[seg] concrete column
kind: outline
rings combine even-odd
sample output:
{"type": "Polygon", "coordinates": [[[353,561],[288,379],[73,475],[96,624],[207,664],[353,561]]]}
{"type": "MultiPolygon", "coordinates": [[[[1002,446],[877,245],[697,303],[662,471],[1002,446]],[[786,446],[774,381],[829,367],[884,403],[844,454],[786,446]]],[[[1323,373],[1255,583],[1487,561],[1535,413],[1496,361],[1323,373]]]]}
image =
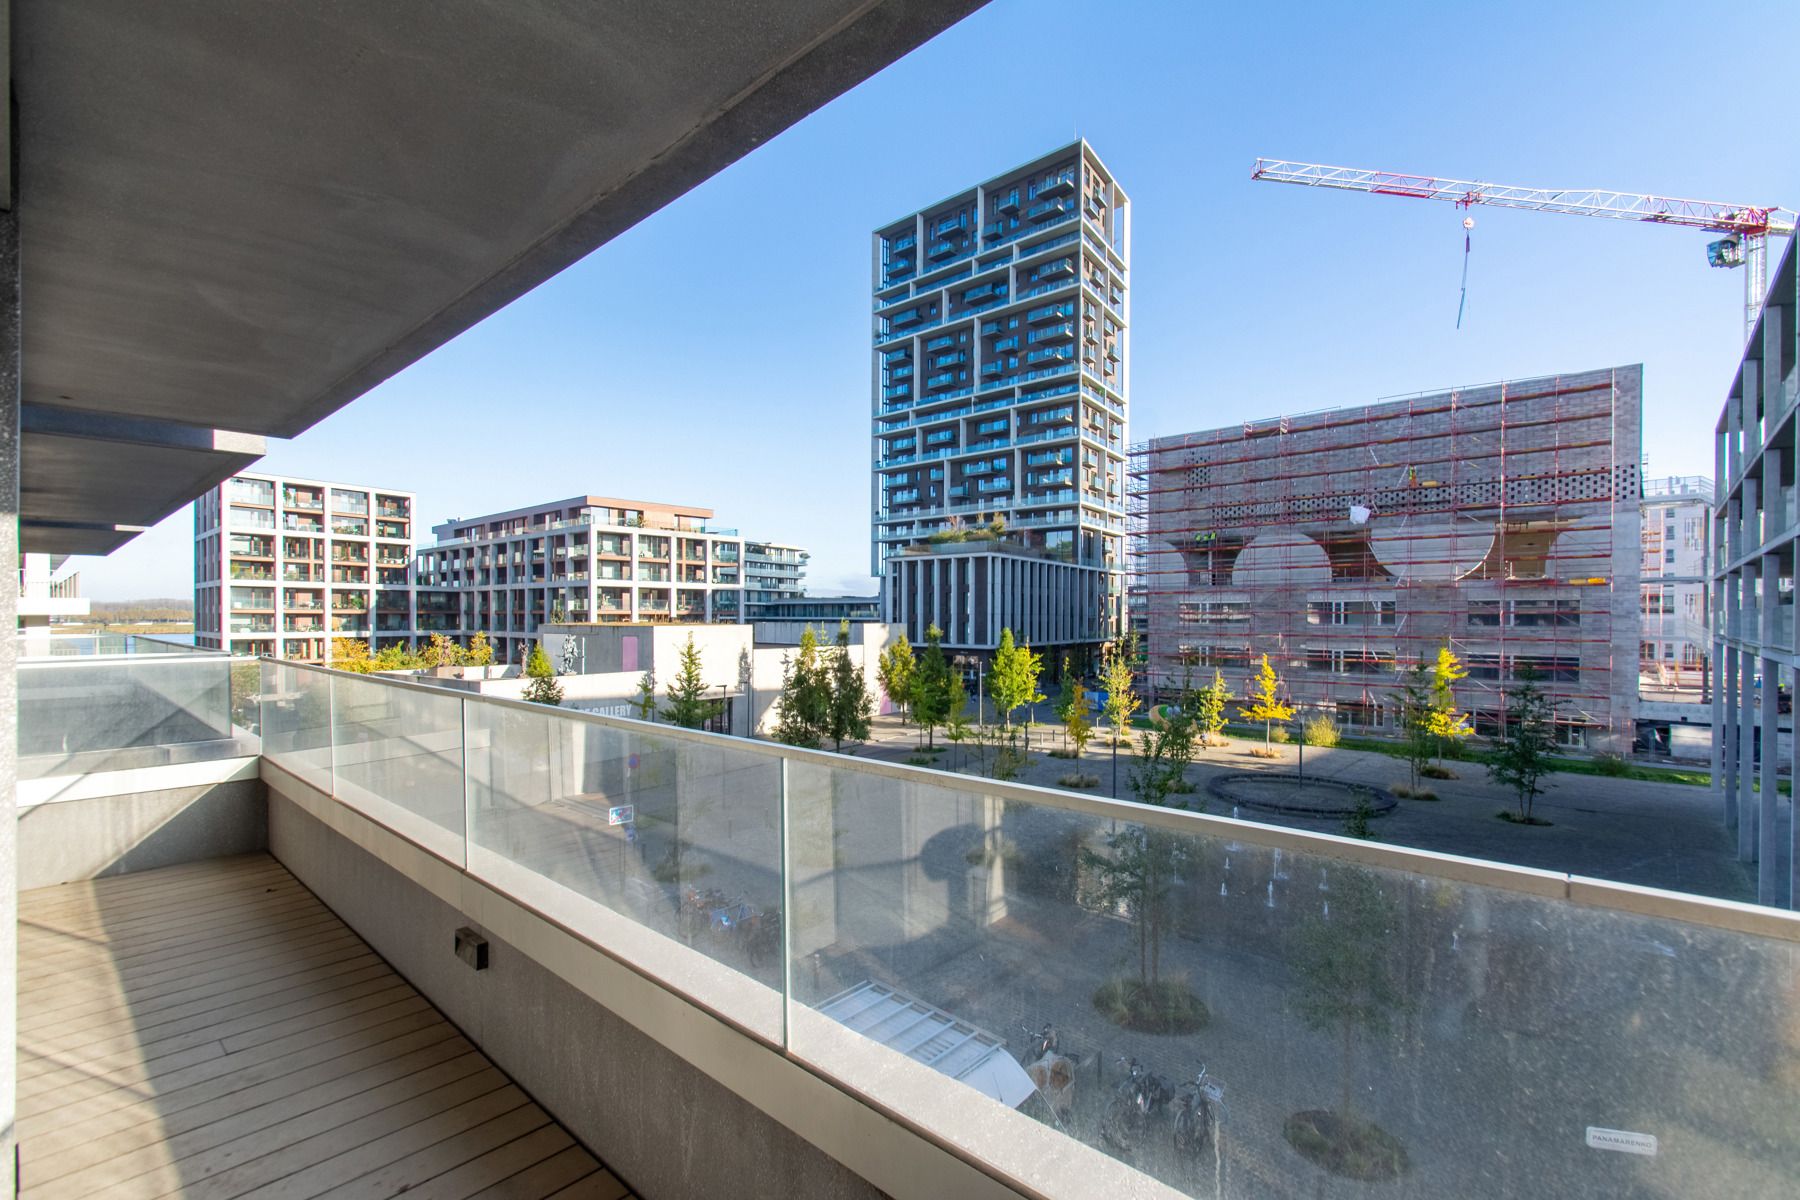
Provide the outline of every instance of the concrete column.
{"type": "Polygon", "coordinates": [[[1731,480],[1735,478],[1744,461],[1742,450],[1742,407],[1740,398],[1735,396],[1726,401],[1726,475],[1715,483],[1722,493],[1728,489],[1731,480]]]}
{"type": "Polygon", "coordinates": [[[17,622],[19,553],[20,353],[19,233],[16,207],[7,196],[7,209],[0,212],[0,510],[0,640],[0,796],[6,797],[6,816],[0,823],[0,982],[0,1104],[0,1196],[16,1193],[15,1158],[16,1132],[17,826],[13,803],[17,773],[17,622]]]}
{"type": "MultiPolygon", "coordinates": [[[[1800,909],[1800,795],[1790,795],[1787,807],[1787,822],[1786,826],[1788,871],[1784,883],[1785,897],[1778,897],[1774,903],[1792,909],[1800,909]]],[[[1790,780],[1800,786],[1800,730],[1796,730],[1791,747],[1790,780]]],[[[1795,693],[1800,694],[1800,670],[1789,675],[1795,693]]]]}
{"type": "Polygon", "coordinates": [[[1762,445],[1761,412],[1761,364],[1759,360],[1745,359],[1742,364],[1740,399],[1742,410],[1739,423],[1743,431],[1743,463],[1747,468],[1759,451],[1762,445]]]}
{"type": "MultiPolygon", "coordinates": [[[[1724,642],[1715,636],[1711,642],[1711,654],[1710,661],[1713,673],[1710,690],[1711,726],[1714,735],[1711,740],[1709,761],[1712,793],[1718,804],[1718,812],[1729,827],[1736,820],[1731,814],[1731,795],[1726,788],[1725,765],[1727,739],[1723,680],[1717,675],[1725,658],[1724,642]]],[[[1800,746],[1800,737],[1795,743],[1800,746]]]]}
{"type": "Polygon", "coordinates": [[[1739,655],[1722,640],[1716,643],[1717,653],[1715,664],[1720,675],[1715,685],[1723,718],[1715,724],[1715,744],[1719,749],[1722,760],[1719,789],[1723,804],[1722,812],[1726,832],[1735,834],[1738,824],[1738,728],[1742,714],[1739,704],[1738,681],[1739,655]]]}
{"type": "Polygon", "coordinates": [[[1779,661],[1767,654],[1775,639],[1779,569],[1779,558],[1775,555],[1765,555],[1762,561],[1762,591],[1761,620],[1764,655],[1761,660],[1762,686],[1760,721],[1762,753],[1756,827],[1758,840],[1755,850],[1758,863],[1758,900],[1764,904],[1776,904],[1778,854],[1776,848],[1779,750],[1778,729],[1779,661]]]}
{"type": "Polygon", "coordinates": [[[1757,701],[1754,683],[1758,660],[1753,652],[1744,650],[1737,653],[1739,661],[1739,721],[1738,824],[1737,853],[1740,861],[1753,861],[1758,843],[1757,830],[1757,798],[1754,790],[1756,754],[1755,742],[1757,701]]]}
{"type": "Polygon", "coordinates": [[[1740,507],[1740,518],[1742,527],[1739,540],[1739,553],[1745,555],[1754,554],[1762,543],[1760,488],[1758,478],[1746,475],[1741,485],[1742,500],[1740,507]]]}

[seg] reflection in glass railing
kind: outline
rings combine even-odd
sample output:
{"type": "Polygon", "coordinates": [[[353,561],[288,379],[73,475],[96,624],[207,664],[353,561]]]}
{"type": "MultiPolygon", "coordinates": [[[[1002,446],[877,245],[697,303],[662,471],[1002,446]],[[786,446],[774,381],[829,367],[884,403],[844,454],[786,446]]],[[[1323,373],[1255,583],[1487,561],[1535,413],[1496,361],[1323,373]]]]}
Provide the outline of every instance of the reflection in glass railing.
{"type": "Polygon", "coordinates": [[[260,683],[258,662],[214,652],[137,640],[128,651],[52,653],[42,657],[20,657],[17,668],[19,778],[25,780],[141,768],[257,754],[259,718],[256,696],[260,683]]]}
{"type": "MultiPolygon", "coordinates": [[[[1800,1024],[1800,920],[1789,914],[1132,805],[266,662],[266,756],[328,788],[336,755],[340,799],[376,792],[391,806],[364,809],[430,846],[405,820],[465,829],[468,872],[964,1153],[1063,1134],[1194,1197],[1407,1197],[1781,1195],[1800,1166],[1800,1024]],[[961,1088],[954,1095],[916,1086],[921,1065],[961,1088]]],[[[1076,1173],[1030,1185],[1045,1194],[1089,1195],[1089,1176],[1076,1173]]]]}

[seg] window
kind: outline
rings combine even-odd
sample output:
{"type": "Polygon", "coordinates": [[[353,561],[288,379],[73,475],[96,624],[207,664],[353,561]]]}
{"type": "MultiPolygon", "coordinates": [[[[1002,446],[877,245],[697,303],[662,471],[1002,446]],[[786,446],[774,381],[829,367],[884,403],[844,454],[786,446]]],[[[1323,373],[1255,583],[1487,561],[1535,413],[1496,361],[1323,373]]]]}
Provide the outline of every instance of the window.
{"type": "Polygon", "coordinates": [[[1510,664],[1510,678],[1518,680],[1522,671],[1530,669],[1540,681],[1567,683],[1579,682],[1580,675],[1579,658],[1568,655],[1517,655],[1512,657],[1510,664]]]}
{"type": "Polygon", "coordinates": [[[1396,666],[1393,652],[1362,649],[1333,649],[1316,647],[1306,649],[1306,666],[1307,670],[1343,675],[1380,675],[1391,674],[1396,666]]]}
{"type": "Polygon", "coordinates": [[[1511,602],[1513,626],[1522,628],[1545,627],[1578,627],[1580,623],[1580,602],[1574,599],[1554,599],[1550,600],[1516,600],[1511,602]]]}
{"type": "Polygon", "coordinates": [[[1377,601],[1315,601],[1309,603],[1307,618],[1308,624],[1347,626],[1390,626],[1395,624],[1395,602],[1387,600],[1377,601]]]}
{"type": "Polygon", "coordinates": [[[1250,603],[1244,602],[1182,601],[1179,608],[1178,618],[1181,623],[1189,624],[1200,623],[1247,622],[1250,618],[1250,603]]]}

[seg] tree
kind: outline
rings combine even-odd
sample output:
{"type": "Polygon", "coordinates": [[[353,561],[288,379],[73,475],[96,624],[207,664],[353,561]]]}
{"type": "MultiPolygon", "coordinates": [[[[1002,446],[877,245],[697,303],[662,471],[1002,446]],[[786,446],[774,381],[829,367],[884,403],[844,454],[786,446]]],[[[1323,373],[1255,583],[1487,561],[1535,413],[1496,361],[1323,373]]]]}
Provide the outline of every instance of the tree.
{"type": "Polygon", "coordinates": [[[1217,668],[1211,683],[1193,693],[1192,714],[1201,745],[1211,744],[1221,737],[1226,720],[1227,708],[1231,698],[1231,691],[1217,668]]]}
{"type": "Polygon", "coordinates": [[[787,744],[811,748],[818,746],[827,726],[830,706],[830,679],[828,670],[820,663],[816,633],[809,624],[804,630],[796,653],[791,661],[784,658],[782,691],[777,701],[776,739],[787,744]]]}
{"type": "Polygon", "coordinates": [[[1467,677],[1468,672],[1448,646],[1441,647],[1430,670],[1430,711],[1427,720],[1427,731],[1434,741],[1440,763],[1446,742],[1462,739],[1473,734],[1469,715],[1457,709],[1453,692],[1454,684],[1467,677]]]}
{"type": "Polygon", "coordinates": [[[395,643],[383,648],[377,653],[371,663],[371,670],[376,671],[400,671],[417,669],[421,664],[421,659],[403,644],[395,643]]]}
{"type": "Polygon", "coordinates": [[[890,700],[910,712],[911,692],[919,664],[903,630],[897,636],[893,644],[883,650],[878,660],[878,679],[890,700]]]}
{"type": "Polygon", "coordinates": [[[1432,699],[1430,670],[1421,662],[1400,670],[1399,716],[1409,768],[1411,789],[1418,789],[1419,774],[1431,757],[1435,743],[1432,731],[1432,699]]]}
{"type": "Polygon", "coordinates": [[[1042,701],[1045,697],[1037,690],[1042,667],[1041,655],[1034,654],[1028,646],[1016,646],[1011,628],[1004,628],[988,674],[988,692],[1002,716],[1004,725],[1010,730],[1010,715],[1020,707],[1042,701]]]}
{"type": "Polygon", "coordinates": [[[1058,693],[1052,705],[1052,711],[1059,721],[1066,722],[1067,714],[1080,703],[1080,686],[1071,668],[1071,656],[1065,652],[1060,661],[1060,684],[1058,693]]]}
{"type": "Polygon", "coordinates": [[[1126,633],[1103,646],[1100,682],[1106,693],[1103,709],[1111,729],[1112,773],[1111,793],[1115,799],[1118,795],[1118,775],[1117,756],[1121,730],[1140,704],[1133,691],[1133,668],[1136,655],[1135,634],[1126,633]]]}
{"type": "Polygon", "coordinates": [[[459,666],[467,661],[467,653],[455,642],[442,633],[433,633],[420,653],[421,665],[427,669],[459,666]]]}
{"type": "Polygon", "coordinates": [[[1253,721],[1262,720],[1265,725],[1265,750],[1271,750],[1271,731],[1273,721],[1286,721],[1292,717],[1294,708],[1282,702],[1279,694],[1281,681],[1266,654],[1263,654],[1257,673],[1248,684],[1247,698],[1250,702],[1244,709],[1245,718],[1253,721]]]}
{"type": "Polygon", "coordinates": [[[635,698],[630,702],[637,719],[648,722],[654,721],[657,711],[655,700],[655,679],[653,671],[646,671],[639,680],[635,698]]]}
{"type": "Polygon", "coordinates": [[[943,719],[947,740],[959,746],[971,736],[966,688],[959,672],[952,672],[949,677],[946,699],[945,715],[943,719]]]}
{"type": "Polygon", "coordinates": [[[1078,761],[1091,732],[1091,724],[1087,715],[1087,704],[1080,678],[1073,670],[1070,656],[1065,653],[1061,661],[1061,686],[1054,708],[1055,714],[1064,726],[1066,740],[1075,744],[1075,757],[1078,761]],[[1080,734],[1075,733],[1079,726],[1080,734]]]}
{"type": "Polygon", "coordinates": [[[328,665],[340,670],[360,674],[368,674],[376,670],[367,641],[340,637],[331,639],[328,665]]]}
{"type": "Polygon", "coordinates": [[[1064,725],[1067,736],[1074,746],[1075,759],[1079,761],[1093,733],[1093,723],[1084,702],[1075,705],[1064,719],[1064,725]]]}
{"type": "Polygon", "coordinates": [[[934,744],[933,731],[936,726],[943,723],[950,710],[950,689],[952,673],[941,647],[942,631],[934,624],[928,628],[926,636],[926,649],[920,661],[912,692],[914,720],[925,729],[928,744],[934,744]]]}
{"type": "MultiPolygon", "coordinates": [[[[1134,823],[1121,825],[1106,838],[1107,854],[1086,853],[1086,860],[1100,881],[1098,898],[1110,910],[1122,905],[1138,934],[1139,983],[1147,992],[1159,988],[1161,947],[1173,920],[1170,901],[1171,886],[1181,877],[1193,851],[1189,837],[1134,823]]],[[[1137,765],[1129,777],[1133,796],[1139,803],[1163,807],[1188,807],[1185,797],[1171,804],[1192,751],[1193,725],[1180,714],[1142,734],[1137,765]]]]}
{"type": "Polygon", "coordinates": [[[1493,753],[1487,768],[1492,779],[1515,790],[1518,807],[1517,818],[1520,823],[1534,823],[1532,810],[1535,797],[1543,793],[1542,778],[1551,771],[1551,756],[1554,749],[1554,725],[1555,705],[1537,685],[1535,672],[1523,667],[1519,673],[1519,685],[1508,692],[1505,733],[1493,753]]]}
{"type": "Polygon", "coordinates": [[[1341,1117],[1352,1119],[1352,1077],[1358,1029],[1375,1038],[1388,1032],[1392,1013],[1407,1006],[1396,955],[1396,908],[1377,877],[1365,868],[1343,867],[1332,873],[1329,914],[1312,917],[1297,928],[1289,949],[1289,964],[1297,983],[1293,1003],[1298,1016],[1315,1030],[1338,1033],[1342,1052],[1341,1117]]]}
{"type": "Polygon", "coordinates": [[[691,632],[679,653],[679,663],[674,681],[667,689],[667,703],[660,712],[669,723],[682,728],[698,729],[720,712],[720,700],[708,699],[700,655],[691,632]]]}
{"type": "Polygon", "coordinates": [[[874,700],[867,687],[863,670],[852,661],[849,650],[850,641],[849,622],[842,620],[828,671],[830,699],[827,706],[825,734],[832,739],[836,751],[841,753],[845,739],[867,740],[874,709],[874,700]]]}
{"type": "Polygon", "coordinates": [[[1116,744],[1118,737],[1141,704],[1133,689],[1133,670],[1136,654],[1135,635],[1127,634],[1105,644],[1102,650],[1102,662],[1099,681],[1107,696],[1103,708],[1116,744]]]}
{"type": "Polygon", "coordinates": [[[525,701],[555,706],[561,704],[563,697],[562,685],[557,681],[555,670],[541,643],[534,643],[527,660],[525,672],[528,681],[522,694],[525,701]]]}
{"type": "Polygon", "coordinates": [[[464,661],[467,665],[483,667],[492,666],[494,659],[493,648],[485,632],[478,632],[473,636],[464,656],[464,661]]]}

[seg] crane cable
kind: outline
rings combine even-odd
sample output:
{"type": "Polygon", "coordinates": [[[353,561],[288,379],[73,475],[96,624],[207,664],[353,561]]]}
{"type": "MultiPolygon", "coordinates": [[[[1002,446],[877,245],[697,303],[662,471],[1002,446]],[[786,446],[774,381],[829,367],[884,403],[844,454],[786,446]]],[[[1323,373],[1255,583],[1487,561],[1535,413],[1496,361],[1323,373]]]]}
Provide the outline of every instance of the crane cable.
{"type": "Polygon", "coordinates": [[[1460,329],[1466,304],[1468,271],[1471,245],[1471,232],[1475,223],[1473,217],[1465,217],[1463,221],[1463,227],[1465,231],[1465,255],[1462,269],[1461,290],[1456,324],[1456,328],[1460,329]]]}

